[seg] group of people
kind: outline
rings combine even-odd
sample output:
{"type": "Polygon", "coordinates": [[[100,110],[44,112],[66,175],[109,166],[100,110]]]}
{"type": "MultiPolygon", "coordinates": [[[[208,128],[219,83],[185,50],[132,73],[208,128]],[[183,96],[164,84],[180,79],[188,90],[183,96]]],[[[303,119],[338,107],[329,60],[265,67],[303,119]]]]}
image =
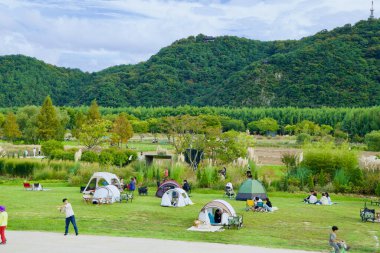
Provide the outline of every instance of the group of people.
{"type": "Polygon", "coordinates": [[[271,212],[273,211],[273,207],[271,202],[267,196],[264,200],[266,202],[264,203],[262,199],[257,196],[254,199],[254,206],[252,208],[253,211],[271,212]]]}
{"type": "Polygon", "coordinates": [[[123,180],[120,176],[121,180],[120,181],[121,186],[123,189],[123,190],[127,189],[128,191],[133,192],[135,191],[137,182],[137,178],[135,177],[131,177],[130,182],[128,184],[124,184],[124,178],[123,180]]]}
{"type": "Polygon", "coordinates": [[[305,203],[320,205],[331,205],[333,204],[329,195],[328,192],[324,192],[321,197],[319,201],[318,198],[318,196],[316,191],[312,190],[310,193],[310,195],[306,198],[304,200],[305,203]]]}

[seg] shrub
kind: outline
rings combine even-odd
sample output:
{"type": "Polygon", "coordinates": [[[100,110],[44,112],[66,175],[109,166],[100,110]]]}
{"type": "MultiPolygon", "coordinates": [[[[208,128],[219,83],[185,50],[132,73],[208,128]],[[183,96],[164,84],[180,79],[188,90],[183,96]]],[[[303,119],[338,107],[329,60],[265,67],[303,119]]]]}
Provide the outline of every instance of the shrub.
{"type": "Polygon", "coordinates": [[[74,161],[75,159],[75,154],[76,150],[67,150],[67,151],[56,149],[58,150],[55,150],[51,151],[49,158],[51,159],[58,160],[65,160],[74,161]]]}
{"type": "Polygon", "coordinates": [[[311,142],[311,136],[309,134],[303,133],[301,133],[297,135],[297,141],[296,139],[297,144],[303,144],[311,142]]]}
{"type": "Polygon", "coordinates": [[[375,151],[380,151],[380,131],[373,131],[365,135],[365,143],[367,144],[368,150],[375,151]]]}
{"type": "Polygon", "coordinates": [[[100,164],[103,164],[114,165],[122,167],[127,165],[133,161],[137,159],[137,154],[135,151],[129,150],[124,150],[116,149],[110,148],[112,149],[106,149],[101,152],[99,156],[99,160],[100,164]]]}
{"type": "Polygon", "coordinates": [[[83,153],[81,157],[81,161],[89,162],[92,163],[99,162],[99,156],[96,152],[92,151],[87,151],[83,152],[83,153]]]}
{"type": "Polygon", "coordinates": [[[51,152],[54,150],[64,150],[64,146],[61,142],[54,140],[48,140],[50,141],[43,142],[41,146],[41,150],[45,156],[50,156],[51,152]]]}
{"type": "Polygon", "coordinates": [[[380,183],[378,183],[376,189],[375,190],[375,194],[378,196],[380,196],[380,183]]]}

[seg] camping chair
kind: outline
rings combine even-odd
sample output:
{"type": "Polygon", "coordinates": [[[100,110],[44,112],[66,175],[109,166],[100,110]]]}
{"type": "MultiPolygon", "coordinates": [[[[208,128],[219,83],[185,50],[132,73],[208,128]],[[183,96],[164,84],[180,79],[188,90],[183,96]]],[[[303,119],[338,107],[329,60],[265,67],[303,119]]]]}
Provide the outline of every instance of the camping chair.
{"type": "Polygon", "coordinates": [[[229,216],[228,219],[228,224],[226,225],[228,229],[232,228],[233,227],[237,227],[235,228],[240,229],[242,227],[243,223],[243,216],[229,216]]]}
{"type": "Polygon", "coordinates": [[[255,209],[254,208],[254,200],[250,199],[247,199],[246,202],[246,206],[245,210],[247,211],[255,209]]]}
{"type": "Polygon", "coordinates": [[[235,193],[231,187],[227,186],[225,188],[225,196],[226,196],[230,199],[234,198],[235,194],[235,193]]]}
{"type": "Polygon", "coordinates": [[[31,183],[26,182],[24,184],[23,182],[24,189],[27,190],[33,190],[33,187],[29,184],[31,183]]]}

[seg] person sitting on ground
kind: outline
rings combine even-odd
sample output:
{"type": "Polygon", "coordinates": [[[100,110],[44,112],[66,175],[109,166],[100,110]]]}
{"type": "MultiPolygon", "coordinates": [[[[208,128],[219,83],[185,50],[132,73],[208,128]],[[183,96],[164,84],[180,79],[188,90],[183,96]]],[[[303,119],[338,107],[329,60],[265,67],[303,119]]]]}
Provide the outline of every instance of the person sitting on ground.
{"type": "Polygon", "coordinates": [[[304,200],[305,203],[309,203],[310,196],[312,196],[315,191],[313,190],[311,190],[309,196],[308,194],[308,198],[307,196],[304,200]]]}
{"type": "Polygon", "coordinates": [[[188,194],[190,191],[190,186],[187,180],[182,181],[184,182],[183,187],[182,185],[183,190],[185,190],[188,194]]]}
{"type": "Polygon", "coordinates": [[[329,205],[328,200],[325,193],[322,193],[322,197],[321,197],[320,201],[322,205],[329,205]]]}
{"type": "Polygon", "coordinates": [[[254,207],[255,211],[261,211],[259,210],[263,207],[260,207],[258,203],[262,203],[263,202],[257,195],[254,200],[254,205],[255,203],[254,207]]]}
{"type": "Polygon", "coordinates": [[[218,209],[215,211],[214,218],[215,223],[221,223],[222,219],[222,211],[219,209],[218,209]]]}
{"type": "Polygon", "coordinates": [[[338,230],[338,228],[337,226],[333,226],[332,228],[332,232],[330,233],[329,240],[329,245],[333,247],[335,251],[335,253],[340,253],[340,249],[343,248],[347,251],[351,248],[350,247],[346,245],[344,241],[339,239],[338,239],[336,234],[338,230]]]}
{"type": "Polygon", "coordinates": [[[272,204],[269,199],[270,198],[266,198],[265,200],[266,202],[263,206],[266,211],[271,212],[272,212],[272,204]]]}
{"type": "Polygon", "coordinates": [[[314,192],[313,193],[309,198],[309,202],[307,203],[312,204],[319,204],[317,203],[321,204],[320,203],[317,198],[317,194],[318,193],[314,192]]]}
{"type": "Polygon", "coordinates": [[[327,197],[328,201],[328,205],[332,205],[332,202],[328,192],[325,192],[325,196],[327,197]]]}

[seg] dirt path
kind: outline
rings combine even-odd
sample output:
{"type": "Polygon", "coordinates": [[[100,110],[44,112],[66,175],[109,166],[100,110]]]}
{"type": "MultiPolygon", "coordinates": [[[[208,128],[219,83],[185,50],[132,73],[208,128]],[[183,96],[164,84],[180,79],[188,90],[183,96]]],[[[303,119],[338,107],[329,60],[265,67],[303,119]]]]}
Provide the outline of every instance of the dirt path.
{"type": "Polygon", "coordinates": [[[6,245],[0,245],[0,252],[21,253],[77,253],[112,252],[110,253],[123,252],[146,253],[146,252],[163,253],[176,253],[180,252],[191,253],[199,253],[203,252],[212,253],[229,253],[233,252],[246,253],[258,252],[259,253],[305,253],[308,251],[303,251],[265,248],[248,246],[219,244],[211,243],[188,242],[137,238],[81,235],[77,236],[71,235],[65,236],[59,233],[37,232],[15,231],[6,231],[8,241],[6,245]]]}

